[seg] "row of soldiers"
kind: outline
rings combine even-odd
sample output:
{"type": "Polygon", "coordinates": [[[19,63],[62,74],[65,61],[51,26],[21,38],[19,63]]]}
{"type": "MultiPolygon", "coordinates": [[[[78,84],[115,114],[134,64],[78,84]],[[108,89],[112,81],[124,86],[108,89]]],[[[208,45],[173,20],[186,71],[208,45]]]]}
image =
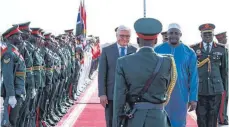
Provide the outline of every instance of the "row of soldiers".
{"type": "MultiPolygon", "coordinates": [[[[1,89],[1,95],[4,99],[4,111],[1,125],[4,127],[31,127],[50,126],[54,126],[73,104],[77,97],[77,82],[80,75],[80,67],[83,63],[84,56],[83,51],[84,45],[82,46],[81,38],[76,38],[73,34],[73,29],[65,30],[65,33],[55,37],[52,33],[46,33],[42,28],[29,28],[30,22],[13,25],[12,27],[2,34],[3,41],[1,44],[1,61],[2,69],[1,71],[3,78],[1,89]]],[[[98,44],[98,41],[93,41],[88,45],[98,44]]],[[[91,74],[96,69],[92,68],[91,74]]],[[[95,62],[98,58],[94,58],[95,62]]]]}

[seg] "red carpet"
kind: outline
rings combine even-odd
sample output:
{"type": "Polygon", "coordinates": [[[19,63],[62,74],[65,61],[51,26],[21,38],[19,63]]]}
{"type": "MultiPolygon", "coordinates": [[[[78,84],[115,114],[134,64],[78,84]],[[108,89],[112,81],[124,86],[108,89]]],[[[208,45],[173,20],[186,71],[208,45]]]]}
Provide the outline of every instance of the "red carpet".
{"type": "MultiPolygon", "coordinates": [[[[69,110],[68,114],[66,114],[58,124],[57,127],[105,127],[105,120],[104,111],[103,107],[99,104],[99,101],[97,87],[97,78],[96,78],[85,92],[88,96],[90,94],[91,96],[86,99],[83,96],[87,96],[85,95],[84,94],[79,100],[80,103],[75,105],[69,110]]],[[[188,114],[187,121],[187,127],[197,127],[195,120],[190,116],[188,114]]]]}

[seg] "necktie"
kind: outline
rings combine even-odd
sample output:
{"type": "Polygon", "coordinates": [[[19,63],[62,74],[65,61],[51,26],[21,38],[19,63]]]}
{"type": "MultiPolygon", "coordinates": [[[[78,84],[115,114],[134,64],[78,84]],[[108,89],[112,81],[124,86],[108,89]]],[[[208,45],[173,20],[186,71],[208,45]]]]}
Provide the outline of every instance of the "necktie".
{"type": "Polygon", "coordinates": [[[125,47],[120,47],[121,49],[121,50],[120,56],[122,56],[120,57],[125,56],[125,47]]]}
{"type": "Polygon", "coordinates": [[[207,53],[211,52],[210,51],[210,45],[211,44],[207,43],[207,53]]]}

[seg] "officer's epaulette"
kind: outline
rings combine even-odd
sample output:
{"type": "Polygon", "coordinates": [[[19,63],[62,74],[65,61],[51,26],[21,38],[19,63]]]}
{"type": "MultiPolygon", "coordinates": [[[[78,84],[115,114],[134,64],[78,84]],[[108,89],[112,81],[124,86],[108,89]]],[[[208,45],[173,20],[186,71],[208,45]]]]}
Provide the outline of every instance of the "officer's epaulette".
{"type": "Polygon", "coordinates": [[[18,48],[12,44],[11,43],[7,43],[7,46],[13,49],[19,50],[18,49],[18,48]]]}
{"type": "Polygon", "coordinates": [[[173,55],[171,54],[160,54],[161,56],[168,57],[173,57],[173,55]]]}
{"type": "Polygon", "coordinates": [[[196,46],[200,44],[201,43],[197,43],[190,45],[191,48],[196,46]]]}

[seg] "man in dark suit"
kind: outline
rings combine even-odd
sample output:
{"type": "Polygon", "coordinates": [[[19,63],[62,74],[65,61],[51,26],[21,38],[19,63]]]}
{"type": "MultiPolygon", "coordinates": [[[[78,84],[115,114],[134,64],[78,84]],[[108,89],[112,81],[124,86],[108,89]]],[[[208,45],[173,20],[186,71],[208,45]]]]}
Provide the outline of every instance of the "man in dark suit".
{"type": "Polygon", "coordinates": [[[117,42],[110,45],[102,49],[102,53],[99,62],[98,82],[98,91],[100,99],[100,102],[105,109],[106,122],[106,126],[108,127],[112,127],[113,106],[113,93],[114,91],[115,77],[116,61],[118,58],[134,52],[136,52],[137,49],[129,44],[130,35],[130,29],[124,26],[119,26],[116,33],[117,41],[117,42]]]}

